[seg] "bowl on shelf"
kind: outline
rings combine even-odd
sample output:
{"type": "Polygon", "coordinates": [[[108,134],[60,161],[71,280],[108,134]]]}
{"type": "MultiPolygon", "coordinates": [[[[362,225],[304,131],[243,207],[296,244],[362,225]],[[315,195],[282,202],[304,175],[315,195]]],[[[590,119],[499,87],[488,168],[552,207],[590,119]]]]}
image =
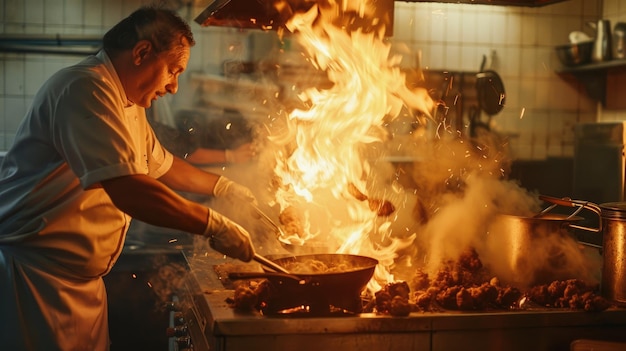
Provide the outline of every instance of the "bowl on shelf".
{"type": "Polygon", "coordinates": [[[555,49],[558,58],[561,63],[565,66],[571,67],[589,63],[591,62],[592,51],[595,42],[591,41],[586,42],[582,42],[563,45],[557,46],[555,49]]]}

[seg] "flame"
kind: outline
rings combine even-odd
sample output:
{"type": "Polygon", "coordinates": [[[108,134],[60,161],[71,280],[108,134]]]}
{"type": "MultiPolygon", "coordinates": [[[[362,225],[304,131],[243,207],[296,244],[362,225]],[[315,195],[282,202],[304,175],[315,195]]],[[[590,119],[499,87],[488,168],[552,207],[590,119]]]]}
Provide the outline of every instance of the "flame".
{"type": "MultiPolygon", "coordinates": [[[[305,108],[294,109],[288,116],[284,130],[270,139],[277,147],[274,172],[278,183],[274,202],[279,205],[281,212],[294,208],[303,221],[299,233],[292,233],[294,241],[322,240],[336,243],[337,252],[369,255],[378,259],[382,266],[392,265],[397,250],[409,246],[415,237],[393,238],[390,232],[391,217],[380,216],[371,208],[384,200],[395,199],[399,202],[401,189],[390,187],[387,181],[377,179],[375,171],[385,153],[381,143],[389,137],[384,125],[398,116],[403,108],[410,108],[430,117],[434,103],[424,88],[407,88],[405,75],[399,67],[402,57],[390,54],[391,45],[384,40],[383,30],[366,31],[362,27],[351,30],[336,23],[337,15],[347,9],[331,8],[338,5],[331,2],[328,7],[314,6],[304,13],[297,13],[285,25],[305,50],[305,55],[312,66],[323,73],[331,83],[329,88],[311,87],[297,95],[305,108]],[[348,190],[352,186],[363,196],[356,196],[348,190]]],[[[358,15],[369,15],[365,1],[350,2],[358,15]]],[[[392,277],[382,268],[376,271],[377,279],[391,281],[392,277]]]]}

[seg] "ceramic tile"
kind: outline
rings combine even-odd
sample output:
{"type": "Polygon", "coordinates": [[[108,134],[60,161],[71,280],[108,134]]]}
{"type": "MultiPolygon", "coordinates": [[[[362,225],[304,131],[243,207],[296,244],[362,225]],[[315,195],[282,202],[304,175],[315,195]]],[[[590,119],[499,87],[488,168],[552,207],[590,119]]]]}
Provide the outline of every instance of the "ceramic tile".
{"type": "Polygon", "coordinates": [[[44,22],[47,26],[50,25],[59,25],[63,24],[63,13],[64,3],[63,5],[64,0],[50,0],[43,2],[44,14],[44,22]]]}
{"type": "Polygon", "coordinates": [[[462,46],[461,59],[461,66],[458,68],[462,71],[471,72],[477,72],[480,66],[481,62],[482,55],[484,51],[482,48],[478,48],[470,45],[471,46],[462,46]]]}
{"type": "MultiPolygon", "coordinates": [[[[569,43],[569,35],[571,31],[579,30],[577,26],[575,25],[578,21],[570,16],[551,16],[550,19],[551,23],[547,23],[551,30],[549,34],[550,36],[548,41],[543,44],[545,45],[556,45],[565,44],[569,43]]],[[[549,35],[546,33],[546,37],[549,35]]]]}
{"type": "Polygon", "coordinates": [[[4,7],[4,20],[8,23],[25,23],[25,11],[26,11],[24,2],[20,0],[6,0],[4,7]]]}
{"type": "Polygon", "coordinates": [[[28,12],[28,24],[38,24],[42,25],[44,22],[44,7],[41,0],[23,0],[24,7],[28,12]]]}
{"type": "Polygon", "coordinates": [[[430,24],[432,20],[432,16],[427,12],[423,12],[413,11],[411,15],[414,32],[412,35],[413,40],[420,41],[431,41],[430,32],[430,24]]]}
{"type": "Polygon", "coordinates": [[[603,7],[603,17],[607,17],[608,15],[617,14],[619,13],[620,4],[620,0],[604,0],[602,4],[603,4],[602,9],[603,7]]]}
{"type": "Polygon", "coordinates": [[[480,13],[476,14],[476,35],[477,33],[476,42],[479,44],[485,45],[486,44],[492,44],[494,39],[493,40],[494,32],[494,22],[492,17],[489,12],[485,13],[480,13]]]}
{"type": "MultiPolygon", "coordinates": [[[[5,112],[5,99],[6,99],[3,94],[0,94],[0,136],[4,135],[7,116],[5,112]]],[[[2,145],[0,142],[0,151],[2,151],[3,150],[2,145]]]]}
{"type": "Polygon", "coordinates": [[[447,11],[443,10],[438,11],[431,12],[430,21],[430,25],[429,32],[430,36],[429,39],[434,42],[444,42],[447,40],[446,35],[446,24],[448,16],[447,15],[447,11]]]}
{"type": "Polygon", "coordinates": [[[522,30],[520,44],[524,46],[535,45],[537,44],[537,16],[527,14],[523,14],[520,18],[520,22],[519,25],[522,30]]]}
{"type": "Polygon", "coordinates": [[[408,42],[413,40],[413,35],[415,31],[415,19],[413,11],[411,11],[411,7],[407,6],[402,6],[400,3],[396,8],[394,12],[394,40],[399,41],[404,41],[408,42]]]}
{"type": "Polygon", "coordinates": [[[6,97],[4,100],[4,110],[5,122],[4,124],[5,132],[10,132],[15,133],[19,124],[21,121],[26,111],[27,105],[25,98],[21,97],[6,97]]]}
{"type": "Polygon", "coordinates": [[[83,0],[65,0],[64,8],[64,12],[63,16],[65,25],[79,25],[77,26],[83,25],[84,17],[84,13],[83,0]]]}
{"type": "Polygon", "coordinates": [[[457,10],[449,10],[446,20],[446,42],[457,43],[461,41],[461,33],[462,29],[463,17],[461,12],[457,10]]]}
{"type": "Polygon", "coordinates": [[[4,75],[5,83],[5,93],[9,96],[19,96],[23,95],[25,91],[24,70],[24,63],[23,58],[19,60],[7,60],[5,63],[5,77],[4,75]]]}
{"type": "Polygon", "coordinates": [[[537,63],[535,59],[536,55],[535,48],[529,47],[523,47],[520,51],[520,60],[521,64],[520,69],[523,77],[535,77],[536,75],[537,63]]]}
{"type": "Polygon", "coordinates": [[[444,65],[445,59],[445,45],[437,44],[432,44],[428,49],[424,51],[423,59],[424,64],[428,67],[432,69],[449,69],[444,65]]]}
{"type": "Polygon", "coordinates": [[[44,81],[47,77],[45,74],[44,65],[42,60],[29,60],[25,62],[25,93],[32,96],[37,92],[44,81]]]}
{"type": "Polygon", "coordinates": [[[543,47],[536,48],[536,56],[535,60],[537,61],[537,70],[536,70],[538,78],[551,79],[555,78],[555,68],[552,62],[554,55],[554,50],[553,46],[547,46],[543,47]]]}
{"type": "MultiPolygon", "coordinates": [[[[5,88],[5,84],[9,83],[3,78],[6,77],[5,69],[5,65],[6,63],[3,54],[0,54],[0,77],[2,77],[2,79],[0,79],[0,98],[2,98],[6,93],[5,88]]],[[[1,109],[0,109],[1,112],[3,110],[1,109]]]]}
{"type": "MultiPolygon", "coordinates": [[[[83,20],[85,27],[89,28],[97,28],[98,33],[103,33],[101,28],[103,24],[103,7],[105,6],[102,2],[107,0],[83,0],[83,20]]],[[[94,33],[93,29],[84,34],[89,34],[94,33]]]]}
{"type": "Polygon", "coordinates": [[[483,33],[479,33],[477,25],[477,19],[475,14],[471,13],[462,13],[461,15],[463,19],[461,26],[461,31],[460,38],[463,43],[469,45],[474,44],[478,42],[478,36],[483,33]]]}
{"type": "Polygon", "coordinates": [[[508,31],[509,23],[507,23],[507,18],[506,13],[502,13],[495,16],[490,20],[490,24],[492,36],[492,43],[495,45],[506,45],[511,42],[511,38],[507,36],[508,31]]]}
{"type": "Polygon", "coordinates": [[[110,0],[106,2],[106,6],[103,6],[102,17],[102,23],[106,28],[110,28],[118,22],[128,14],[124,13],[123,14],[121,1],[117,0],[112,1],[110,0]]]}

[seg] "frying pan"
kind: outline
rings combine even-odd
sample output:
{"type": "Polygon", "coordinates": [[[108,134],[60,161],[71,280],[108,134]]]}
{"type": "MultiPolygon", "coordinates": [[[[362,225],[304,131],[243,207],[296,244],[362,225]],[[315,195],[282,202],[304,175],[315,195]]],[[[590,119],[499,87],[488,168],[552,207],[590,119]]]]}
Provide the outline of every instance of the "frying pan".
{"type": "Polygon", "coordinates": [[[470,136],[474,137],[478,136],[477,128],[479,128],[490,131],[490,121],[492,117],[497,114],[503,109],[506,99],[506,95],[503,82],[497,72],[493,70],[485,70],[486,56],[483,56],[480,72],[476,74],[476,83],[477,100],[478,106],[472,106],[469,111],[470,125],[470,136]],[[486,123],[480,119],[481,112],[485,112],[488,117],[486,123]]]}
{"type": "Polygon", "coordinates": [[[484,55],[481,66],[481,70],[476,76],[476,81],[477,97],[480,109],[486,113],[490,117],[499,113],[504,107],[506,96],[504,85],[498,73],[493,70],[484,70],[486,59],[484,55]]]}
{"type": "Polygon", "coordinates": [[[364,256],[345,254],[310,254],[273,258],[269,257],[273,262],[287,269],[292,274],[285,274],[273,272],[233,272],[228,275],[230,280],[263,278],[270,282],[271,289],[264,313],[273,314],[299,306],[307,306],[312,313],[328,313],[332,307],[344,309],[353,312],[360,312],[362,308],[360,296],[363,290],[372,277],[378,260],[364,256]],[[320,263],[332,269],[325,272],[304,271],[301,267],[308,267],[320,263]]]}

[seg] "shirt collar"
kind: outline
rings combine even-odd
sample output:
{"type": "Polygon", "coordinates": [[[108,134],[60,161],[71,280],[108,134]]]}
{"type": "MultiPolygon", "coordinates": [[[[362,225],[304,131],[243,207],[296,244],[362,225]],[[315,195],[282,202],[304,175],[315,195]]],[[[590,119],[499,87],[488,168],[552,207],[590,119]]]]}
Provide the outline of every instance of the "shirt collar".
{"type": "Polygon", "coordinates": [[[134,104],[130,101],[129,101],[127,97],[123,86],[116,71],[114,66],[111,61],[110,58],[104,49],[101,49],[96,55],[97,58],[103,62],[108,71],[110,71],[113,78],[114,82],[121,94],[120,98],[124,103],[124,107],[129,107],[134,104]]]}

